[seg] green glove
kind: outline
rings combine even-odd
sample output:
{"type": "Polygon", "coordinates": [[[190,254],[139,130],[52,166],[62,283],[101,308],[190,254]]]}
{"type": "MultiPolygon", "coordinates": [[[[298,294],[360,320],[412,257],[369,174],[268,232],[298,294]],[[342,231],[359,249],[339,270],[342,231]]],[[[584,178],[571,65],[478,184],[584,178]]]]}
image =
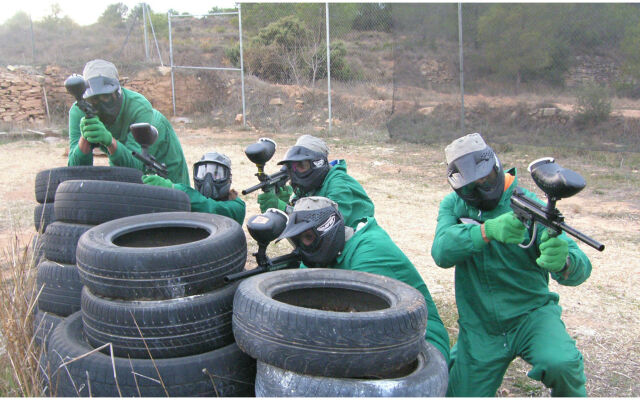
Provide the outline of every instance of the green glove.
{"type": "Polygon", "coordinates": [[[520,243],[524,240],[526,229],[525,225],[519,220],[515,216],[513,212],[509,212],[492,219],[485,221],[484,225],[486,238],[509,244],[516,244],[520,243]]]}
{"type": "Polygon", "coordinates": [[[547,231],[545,230],[541,237],[539,248],[541,255],[536,260],[538,266],[551,272],[558,272],[564,268],[569,252],[568,243],[565,241],[556,237],[550,237],[547,231]]]}
{"type": "Polygon", "coordinates": [[[82,136],[90,143],[101,144],[107,147],[112,144],[112,137],[111,133],[107,130],[103,123],[97,117],[89,118],[88,119],[83,117],[80,123],[80,128],[82,136]]]}
{"type": "Polygon", "coordinates": [[[145,184],[156,186],[169,188],[173,188],[173,182],[170,180],[157,175],[143,175],[142,178],[142,182],[145,184]]]}
{"type": "Polygon", "coordinates": [[[282,211],[286,210],[287,203],[279,199],[272,188],[272,190],[263,193],[258,196],[258,204],[259,202],[261,212],[263,213],[269,208],[276,208],[282,211]]]}
{"type": "Polygon", "coordinates": [[[293,193],[293,188],[289,185],[285,185],[287,186],[282,187],[277,193],[278,198],[286,203],[289,203],[290,198],[293,193]]]}

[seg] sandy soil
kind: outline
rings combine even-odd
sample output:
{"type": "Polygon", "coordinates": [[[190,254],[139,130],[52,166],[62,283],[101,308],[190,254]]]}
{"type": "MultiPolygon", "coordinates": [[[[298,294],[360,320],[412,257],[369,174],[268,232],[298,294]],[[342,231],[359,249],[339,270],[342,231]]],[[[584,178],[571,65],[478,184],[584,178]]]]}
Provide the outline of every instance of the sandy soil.
{"type": "MultiPolygon", "coordinates": [[[[580,287],[563,287],[552,281],[551,288],[560,294],[567,328],[584,354],[589,396],[640,396],[640,345],[637,339],[640,332],[640,261],[638,257],[640,240],[640,174],[637,166],[627,167],[626,163],[622,173],[628,179],[617,182],[614,189],[588,186],[582,193],[559,204],[569,224],[606,244],[606,249],[602,254],[580,243],[594,265],[591,278],[580,287]]],[[[444,162],[443,149],[424,145],[379,143],[368,143],[366,139],[326,138],[331,150],[330,158],[346,158],[351,175],[360,181],[376,205],[376,218],[415,264],[427,283],[451,336],[455,338],[457,332],[455,303],[453,289],[453,271],[437,268],[430,255],[439,202],[450,190],[444,178],[444,162]]],[[[37,171],[66,165],[65,149],[68,143],[63,139],[56,141],[23,141],[0,145],[0,181],[3,185],[0,191],[0,246],[6,246],[16,234],[27,244],[33,233],[34,181],[37,171]]],[[[177,128],[189,166],[205,152],[214,150],[227,154],[233,161],[233,187],[238,191],[256,183],[255,168],[244,156],[243,149],[258,138],[266,135],[259,132],[233,131],[191,130],[182,125],[177,128]]],[[[504,396],[548,396],[550,391],[525,376],[529,366],[517,361],[509,369],[499,395],[504,396]]],[[[504,165],[517,166],[524,186],[534,190],[531,180],[524,176],[528,162],[539,157],[552,155],[529,149],[526,153],[511,152],[502,156],[504,165]]],[[[576,156],[565,161],[570,165],[579,165],[582,171],[597,170],[600,175],[619,173],[576,156]]],[[[296,139],[295,135],[269,134],[279,144],[273,160],[279,160],[296,139]]],[[[255,193],[245,196],[248,216],[259,213],[255,193]]],[[[273,162],[267,165],[267,172],[276,172],[277,166],[273,162]]],[[[96,165],[107,165],[107,158],[96,158],[96,165]]],[[[249,237],[250,247],[256,247],[249,237]]]]}

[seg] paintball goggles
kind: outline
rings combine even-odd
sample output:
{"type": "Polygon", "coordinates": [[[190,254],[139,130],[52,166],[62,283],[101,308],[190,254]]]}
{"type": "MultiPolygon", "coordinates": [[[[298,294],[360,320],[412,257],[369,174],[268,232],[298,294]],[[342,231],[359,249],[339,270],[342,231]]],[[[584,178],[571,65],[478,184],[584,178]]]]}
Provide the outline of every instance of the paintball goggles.
{"type": "Polygon", "coordinates": [[[277,239],[284,230],[288,221],[288,216],[283,212],[277,209],[271,208],[264,213],[250,217],[247,221],[247,228],[250,234],[258,244],[258,251],[252,255],[255,256],[258,265],[255,269],[242,271],[237,273],[231,274],[224,277],[225,282],[231,282],[261,273],[284,269],[298,268],[300,263],[300,258],[297,249],[286,255],[270,258],[266,254],[266,248],[273,240],[277,239]]]}
{"type": "Polygon", "coordinates": [[[276,148],[276,144],[273,140],[266,138],[261,138],[255,143],[250,145],[245,148],[245,153],[249,160],[257,166],[258,171],[255,175],[259,178],[260,183],[249,188],[242,190],[242,194],[245,195],[257,190],[261,189],[265,192],[269,191],[273,186],[277,192],[285,185],[289,178],[285,165],[279,172],[269,175],[264,172],[264,166],[274,155],[276,148]]]}
{"type": "Polygon", "coordinates": [[[148,148],[157,140],[158,132],[155,127],[148,123],[135,123],[130,125],[130,130],[134,138],[141,146],[142,154],[134,151],[132,155],[143,163],[145,167],[145,173],[153,173],[166,179],[168,175],[166,164],[158,162],[154,156],[148,153],[148,148]]]}
{"type": "Polygon", "coordinates": [[[533,161],[528,168],[534,182],[545,194],[547,198],[546,206],[539,203],[525,195],[521,188],[517,188],[511,198],[511,206],[515,214],[532,231],[530,243],[520,247],[529,248],[536,240],[537,227],[536,223],[546,226],[550,237],[557,236],[563,231],[571,235],[599,251],[603,251],[606,246],[564,223],[564,217],[556,207],[557,201],[574,195],[581,191],[586,185],[584,178],[579,174],[571,170],[564,168],[557,164],[553,158],[547,157],[533,161]]]}

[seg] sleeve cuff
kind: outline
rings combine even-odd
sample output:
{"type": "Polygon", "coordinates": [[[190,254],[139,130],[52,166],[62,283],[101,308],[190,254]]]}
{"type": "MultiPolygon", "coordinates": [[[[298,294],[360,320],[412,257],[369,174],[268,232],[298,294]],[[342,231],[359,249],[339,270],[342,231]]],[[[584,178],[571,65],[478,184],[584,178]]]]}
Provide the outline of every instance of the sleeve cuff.
{"type": "Polygon", "coordinates": [[[482,248],[487,244],[483,238],[482,236],[481,229],[481,225],[473,225],[469,230],[469,231],[473,245],[473,246],[476,250],[480,250],[482,248]]]}

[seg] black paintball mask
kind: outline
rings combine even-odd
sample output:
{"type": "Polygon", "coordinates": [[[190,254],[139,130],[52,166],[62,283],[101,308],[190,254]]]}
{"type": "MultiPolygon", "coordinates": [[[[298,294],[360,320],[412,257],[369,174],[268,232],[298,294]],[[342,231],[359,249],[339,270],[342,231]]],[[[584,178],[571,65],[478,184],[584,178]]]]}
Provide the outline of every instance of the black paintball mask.
{"type": "Polygon", "coordinates": [[[88,79],[86,82],[87,87],[83,96],[94,108],[97,111],[99,119],[105,124],[110,125],[116,121],[122,106],[123,97],[121,88],[118,80],[112,78],[101,76],[88,79]]]}
{"type": "Polygon", "coordinates": [[[298,200],[285,229],[277,240],[287,238],[298,251],[304,264],[309,267],[327,267],[331,265],[343,249],[345,244],[345,229],[344,220],[335,203],[328,199],[321,197],[306,197],[298,200]]]}
{"type": "Polygon", "coordinates": [[[284,159],[277,164],[280,165],[286,165],[292,186],[296,192],[302,195],[312,192],[321,186],[330,168],[327,157],[322,153],[313,151],[303,146],[293,146],[288,151],[284,159]]]}
{"type": "Polygon", "coordinates": [[[232,181],[231,170],[231,160],[226,156],[216,152],[205,153],[199,162],[194,163],[193,172],[194,186],[203,196],[216,200],[227,200],[232,181]]]}
{"type": "Polygon", "coordinates": [[[447,165],[447,178],[449,183],[459,196],[469,205],[480,210],[489,211],[496,208],[502,196],[504,189],[505,176],[501,163],[498,158],[490,147],[486,146],[484,149],[468,153],[454,160],[447,165]]]}

